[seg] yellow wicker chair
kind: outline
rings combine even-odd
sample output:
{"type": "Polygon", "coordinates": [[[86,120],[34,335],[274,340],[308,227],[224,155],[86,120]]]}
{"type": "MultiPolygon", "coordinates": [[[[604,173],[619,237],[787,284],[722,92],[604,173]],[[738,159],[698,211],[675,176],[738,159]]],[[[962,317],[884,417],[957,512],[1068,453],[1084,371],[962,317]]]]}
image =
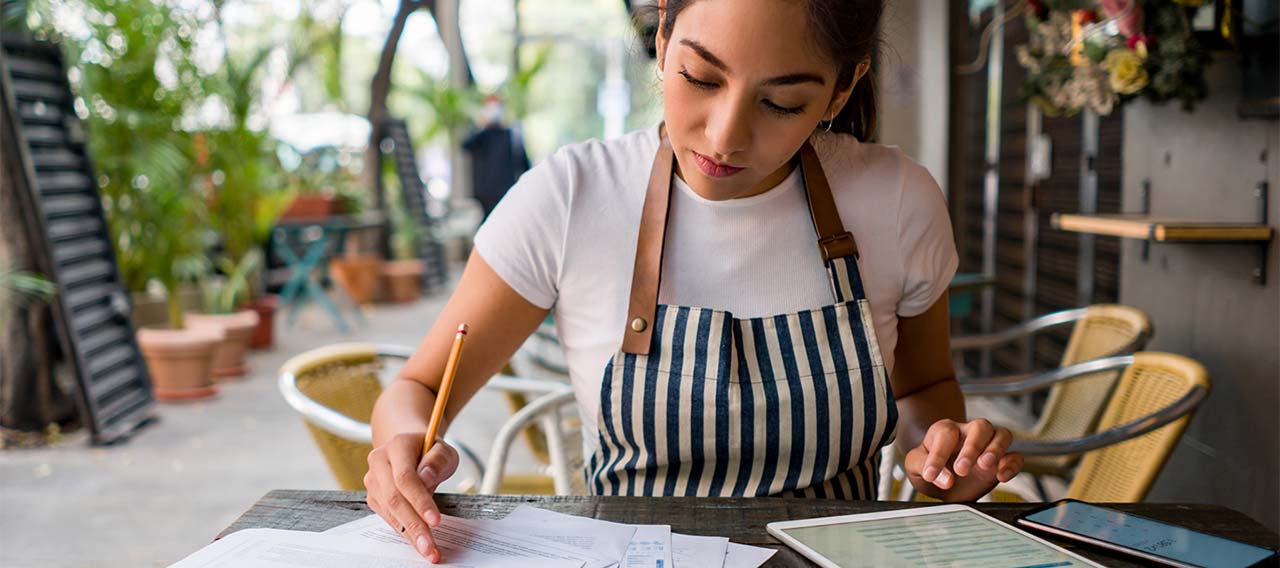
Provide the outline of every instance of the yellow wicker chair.
{"type": "MultiPolygon", "coordinates": [[[[362,490],[372,438],[369,422],[374,404],[382,389],[379,375],[386,359],[407,359],[413,350],[404,347],[358,343],[348,343],[329,346],[305,352],[287,361],[281,370],[278,387],[288,404],[299,413],[342,489],[362,490]]],[[[552,460],[558,475],[505,475],[501,464],[491,472],[466,445],[446,435],[445,440],[460,451],[460,479],[470,479],[473,488],[494,477],[491,487],[504,492],[535,493],[568,493],[568,465],[561,459],[552,460]]],[[[571,401],[571,389],[565,384],[500,375],[491,379],[486,388],[531,395],[542,395],[533,402],[549,396],[562,400],[567,392],[571,401]]],[[[513,433],[500,438],[504,465],[506,451],[515,438],[513,433]]],[[[555,431],[549,438],[557,450],[566,447],[555,431]]],[[[547,405],[543,401],[533,419],[541,419],[547,405]]]]}
{"type": "MultiPolygon", "coordinates": [[[[1050,328],[1068,324],[1075,324],[1060,363],[1060,368],[1090,360],[1133,353],[1144,347],[1154,333],[1149,318],[1140,310],[1125,305],[1101,304],[1049,314],[993,334],[955,337],[952,341],[953,351],[992,347],[1028,337],[1050,328]]],[[[1036,424],[1029,430],[1011,429],[1016,440],[1037,441],[1080,437],[1093,431],[1111,393],[1119,372],[1107,371],[1053,385],[1036,424]]],[[[1024,471],[1033,475],[1051,475],[1066,478],[1079,458],[1078,454],[1027,457],[1024,471]]],[[[993,378],[965,378],[963,384],[979,383],[993,378]]]]}
{"type": "Polygon", "coordinates": [[[1192,359],[1168,353],[1140,352],[1133,355],[1113,357],[1085,362],[1032,378],[1011,378],[961,386],[966,395],[1006,395],[1027,393],[1064,382],[1084,380],[1101,372],[1122,372],[1094,433],[1067,439],[1015,441],[1011,449],[1032,456],[1084,454],[1066,496],[1080,500],[1108,502],[1137,502],[1144,498],[1197,407],[1210,393],[1210,379],[1204,367],[1192,359]]]}

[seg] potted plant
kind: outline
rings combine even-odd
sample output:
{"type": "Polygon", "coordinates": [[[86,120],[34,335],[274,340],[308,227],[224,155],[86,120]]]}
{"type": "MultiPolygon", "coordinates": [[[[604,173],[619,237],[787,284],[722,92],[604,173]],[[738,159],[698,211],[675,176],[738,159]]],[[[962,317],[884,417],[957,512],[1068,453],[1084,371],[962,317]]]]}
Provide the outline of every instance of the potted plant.
{"type": "MultiPolygon", "coordinates": [[[[369,252],[363,248],[357,235],[348,233],[346,241],[342,246],[343,253],[330,260],[329,267],[330,276],[348,295],[356,304],[365,305],[381,300],[383,293],[382,268],[385,260],[381,254],[369,252]]],[[[358,214],[362,209],[361,197],[357,189],[359,180],[348,170],[339,167],[325,173],[325,177],[342,204],[345,213],[358,214]]]]}
{"type": "Polygon", "coordinates": [[[150,370],[155,398],[162,401],[192,400],[213,396],[217,392],[211,375],[214,352],[226,337],[222,328],[207,326],[188,326],[179,294],[183,286],[204,270],[205,262],[202,256],[205,244],[200,201],[188,187],[155,187],[134,197],[132,208],[113,211],[113,222],[135,226],[145,237],[138,241],[147,245],[130,246],[130,253],[140,265],[166,292],[167,326],[144,326],[137,330],[138,343],[150,370]]]}
{"type": "Polygon", "coordinates": [[[419,232],[415,221],[406,211],[400,199],[391,199],[391,209],[394,231],[392,235],[391,249],[395,259],[384,264],[382,271],[385,282],[386,299],[391,302],[399,303],[414,302],[422,296],[422,281],[425,271],[425,266],[422,260],[416,257],[416,246],[419,232]]]}
{"type": "Polygon", "coordinates": [[[195,152],[192,136],[179,126],[207,96],[198,80],[167,81],[156,69],[181,78],[198,78],[203,75],[195,60],[194,30],[201,26],[195,11],[151,3],[87,0],[83,9],[96,16],[87,18],[86,34],[64,37],[68,62],[77,68],[71,77],[72,85],[90,103],[84,110],[90,152],[122,275],[132,293],[144,291],[154,282],[165,291],[165,322],[141,327],[136,335],[149,369],[155,393],[158,400],[179,400],[206,397],[217,393],[209,374],[213,349],[223,336],[217,329],[185,327],[182,291],[204,267],[205,226],[203,202],[195,189],[193,159],[195,152]],[[116,21],[137,22],[135,26],[112,25],[116,21]]]}
{"type": "Polygon", "coordinates": [[[216,380],[244,376],[249,371],[245,361],[245,355],[258,324],[259,316],[257,311],[241,308],[249,291],[249,277],[258,271],[261,261],[261,254],[252,249],[237,263],[232,263],[225,257],[220,268],[224,274],[208,276],[204,284],[204,313],[187,315],[187,324],[192,327],[212,327],[221,329],[225,333],[224,340],[214,349],[212,375],[216,380]]]}
{"type": "Polygon", "coordinates": [[[363,254],[350,251],[348,253],[331,260],[329,265],[330,276],[338,285],[342,287],[356,304],[365,305],[378,301],[382,296],[382,273],[384,262],[381,256],[370,254],[363,254]]]}
{"type": "MultiPolygon", "coordinates": [[[[209,205],[211,224],[221,237],[226,256],[218,262],[230,280],[213,286],[234,287],[233,293],[206,295],[205,309],[224,316],[241,307],[257,313],[257,321],[249,341],[249,348],[268,348],[274,344],[274,316],[279,298],[265,293],[261,271],[265,264],[265,249],[275,224],[296,203],[297,189],[288,185],[274,143],[265,131],[249,128],[250,113],[260,99],[262,70],[276,46],[265,46],[249,53],[246,58],[230,53],[221,67],[206,79],[206,90],[219,95],[228,106],[230,122],[228,127],[206,131],[198,140],[202,142],[199,163],[209,205]],[[233,305],[227,302],[228,297],[235,297],[233,305]]],[[[306,215],[326,216],[330,212],[326,211],[302,211],[306,215]]],[[[220,31],[222,10],[216,10],[220,31]]],[[[247,321],[247,316],[238,316],[239,320],[247,321]]]]}

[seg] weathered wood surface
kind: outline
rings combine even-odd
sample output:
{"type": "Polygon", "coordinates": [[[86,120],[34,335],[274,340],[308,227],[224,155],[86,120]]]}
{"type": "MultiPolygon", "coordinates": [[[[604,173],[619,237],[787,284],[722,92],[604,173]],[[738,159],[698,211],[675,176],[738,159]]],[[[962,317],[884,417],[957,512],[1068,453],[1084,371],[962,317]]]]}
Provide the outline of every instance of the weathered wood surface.
{"type": "MultiPolygon", "coordinates": [[[[813,565],[767,534],[765,524],[774,521],[880,511],[923,505],[897,502],[849,502],[830,500],[770,498],[688,498],[508,496],[441,494],[437,497],[443,513],[466,518],[501,518],[521,503],[582,517],[636,524],[669,524],[675,532],[694,535],[728,536],[733,542],[779,549],[766,566],[809,566],[813,565]]],[[[320,531],[369,515],[363,492],[279,490],[270,492],[217,537],[248,528],[275,528],[295,530],[320,531]]],[[[1221,506],[1147,503],[1107,505],[1115,508],[1197,530],[1271,548],[1280,547],[1280,537],[1251,518],[1221,506]]],[[[1060,539],[1048,539],[1107,566],[1141,566],[1114,555],[1079,546],[1060,539]]],[[[1007,523],[1035,504],[979,503],[975,508],[1007,523]]]]}

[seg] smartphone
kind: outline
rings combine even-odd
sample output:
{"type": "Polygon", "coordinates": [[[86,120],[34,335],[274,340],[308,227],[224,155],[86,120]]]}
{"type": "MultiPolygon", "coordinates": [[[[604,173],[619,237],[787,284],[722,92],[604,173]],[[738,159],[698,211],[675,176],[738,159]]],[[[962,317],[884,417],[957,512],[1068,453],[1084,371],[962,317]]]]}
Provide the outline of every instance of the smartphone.
{"type": "Polygon", "coordinates": [[[1241,568],[1276,565],[1277,553],[1273,550],[1228,539],[1073,499],[1064,499],[1024,513],[1016,519],[1016,523],[1027,528],[1098,546],[1163,565],[1184,568],[1241,568]]]}

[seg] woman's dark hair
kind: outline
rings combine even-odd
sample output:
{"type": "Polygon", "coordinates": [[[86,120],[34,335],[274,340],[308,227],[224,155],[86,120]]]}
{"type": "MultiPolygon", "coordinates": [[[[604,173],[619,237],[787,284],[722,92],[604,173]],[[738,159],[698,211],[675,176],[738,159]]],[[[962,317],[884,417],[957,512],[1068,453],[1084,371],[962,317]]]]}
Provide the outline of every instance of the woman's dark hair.
{"type": "MultiPolygon", "coordinates": [[[[865,60],[874,63],[881,40],[880,26],[885,0],[805,0],[808,10],[810,29],[822,50],[838,65],[835,93],[845,89],[854,78],[858,64],[865,60]]],[[[831,131],[854,135],[860,141],[872,141],[877,125],[877,108],[873,69],[865,74],[855,87],[848,101],[832,123],[831,131]]],[[[657,55],[653,44],[658,22],[658,8],[651,5],[637,12],[637,21],[644,22],[642,36],[651,55],[657,55]]],[[[665,39],[669,39],[680,12],[698,0],[667,0],[662,28],[665,39]]]]}

